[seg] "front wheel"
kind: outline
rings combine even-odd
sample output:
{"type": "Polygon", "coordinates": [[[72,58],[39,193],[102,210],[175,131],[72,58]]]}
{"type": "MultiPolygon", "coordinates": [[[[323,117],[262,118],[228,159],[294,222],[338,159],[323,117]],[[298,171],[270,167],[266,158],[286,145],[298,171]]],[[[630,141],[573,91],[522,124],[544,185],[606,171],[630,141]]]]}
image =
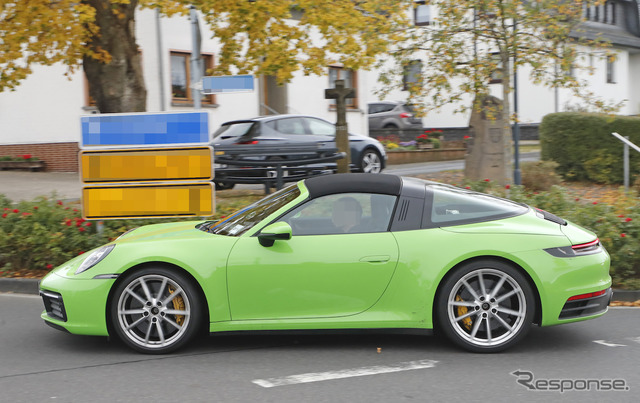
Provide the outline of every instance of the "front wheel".
{"type": "Polygon", "coordinates": [[[382,170],[382,160],[380,155],[377,151],[370,149],[366,149],[361,156],[360,161],[359,167],[361,172],[368,173],[380,173],[382,170]]]}
{"type": "Polygon", "coordinates": [[[138,270],[119,283],[114,293],[110,307],[112,326],[119,338],[128,346],[140,352],[154,354],[163,354],[176,350],[194,337],[200,324],[202,308],[198,293],[192,283],[182,274],[176,271],[161,267],[138,270]]]}
{"type": "Polygon", "coordinates": [[[516,269],[510,265],[499,261],[483,260],[469,263],[458,268],[442,285],[437,297],[436,315],[440,330],[453,342],[472,352],[498,352],[514,345],[526,335],[530,329],[535,309],[535,303],[532,289],[525,277],[516,269]]]}

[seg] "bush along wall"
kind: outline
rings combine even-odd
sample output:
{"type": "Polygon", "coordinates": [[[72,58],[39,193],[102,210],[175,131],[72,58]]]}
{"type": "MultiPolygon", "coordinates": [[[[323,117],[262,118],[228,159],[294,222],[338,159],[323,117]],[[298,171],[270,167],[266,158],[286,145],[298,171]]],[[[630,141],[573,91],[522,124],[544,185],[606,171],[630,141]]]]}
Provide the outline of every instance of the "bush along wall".
{"type": "MultiPolygon", "coordinates": [[[[570,112],[563,112],[546,115],[541,123],[539,132],[542,159],[554,161],[558,164],[557,170],[566,180],[589,181],[606,184],[618,184],[623,182],[623,143],[610,134],[615,131],[623,136],[627,136],[635,144],[640,145],[640,117],[632,117],[570,112]]],[[[640,174],[640,153],[630,148],[630,167],[631,181],[640,174]]]]}

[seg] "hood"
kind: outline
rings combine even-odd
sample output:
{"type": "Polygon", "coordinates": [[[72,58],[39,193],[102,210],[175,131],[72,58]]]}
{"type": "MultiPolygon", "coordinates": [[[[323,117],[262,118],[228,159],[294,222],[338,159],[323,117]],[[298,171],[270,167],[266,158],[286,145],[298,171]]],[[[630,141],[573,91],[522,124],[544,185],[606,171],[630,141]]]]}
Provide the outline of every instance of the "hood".
{"type": "Polygon", "coordinates": [[[177,238],[193,238],[210,237],[213,235],[197,229],[196,225],[204,221],[189,221],[187,222],[178,222],[162,224],[155,224],[143,226],[130,231],[120,236],[114,243],[133,242],[155,240],[177,238]]]}

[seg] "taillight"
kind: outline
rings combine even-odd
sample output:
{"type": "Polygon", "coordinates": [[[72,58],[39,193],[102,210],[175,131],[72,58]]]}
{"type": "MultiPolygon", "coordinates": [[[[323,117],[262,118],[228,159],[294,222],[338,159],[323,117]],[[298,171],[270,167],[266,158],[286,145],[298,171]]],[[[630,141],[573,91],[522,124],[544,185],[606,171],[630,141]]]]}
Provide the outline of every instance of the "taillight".
{"type": "Polygon", "coordinates": [[[240,141],[235,143],[235,144],[240,145],[254,145],[259,143],[259,141],[257,140],[249,140],[247,141],[240,141]]]}
{"type": "Polygon", "coordinates": [[[399,115],[401,119],[402,118],[408,118],[412,117],[412,114],[404,112],[399,115]]]}
{"type": "Polygon", "coordinates": [[[585,299],[592,298],[604,295],[606,292],[606,290],[604,290],[600,291],[572,296],[568,300],[568,301],[572,301],[585,299]]]}
{"type": "Polygon", "coordinates": [[[572,245],[572,249],[577,253],[583,252],[587,252],[598,248],[600,243],[599,239],[597,237],[596,240],[586,243],[574,245],[572,245]]]}
{"type": "Polygon", "coordinates": [[[599,253],[602,251],[602,247],[598,238],[596,240],[586,243],[569,246],[544,249],[545,251],[553,256],[558,257],[564,258],[569,257],[575,257],[589,255],[599,253]]]}

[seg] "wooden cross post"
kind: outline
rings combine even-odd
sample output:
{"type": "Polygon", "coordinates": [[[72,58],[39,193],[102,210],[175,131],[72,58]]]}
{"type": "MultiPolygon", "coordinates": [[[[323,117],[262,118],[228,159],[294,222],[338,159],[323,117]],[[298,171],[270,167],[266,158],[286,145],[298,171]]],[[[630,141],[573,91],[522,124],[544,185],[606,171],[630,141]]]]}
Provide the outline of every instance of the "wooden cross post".
{"type": "Polygon", "coordinates": [[[335,80],[335,88],[327,89],[325,91],[325,99],[336,99],[337,118],[336,127],[336,145],[339,152],[344,152],[347,157],[337,160],[337,173],[350,173],[349,165],[351,159],[348,135],[348,128],[346,120],[346,98],[355,98],[355,90],[352,88],[345,88],[344,80],[335,80]]]}

